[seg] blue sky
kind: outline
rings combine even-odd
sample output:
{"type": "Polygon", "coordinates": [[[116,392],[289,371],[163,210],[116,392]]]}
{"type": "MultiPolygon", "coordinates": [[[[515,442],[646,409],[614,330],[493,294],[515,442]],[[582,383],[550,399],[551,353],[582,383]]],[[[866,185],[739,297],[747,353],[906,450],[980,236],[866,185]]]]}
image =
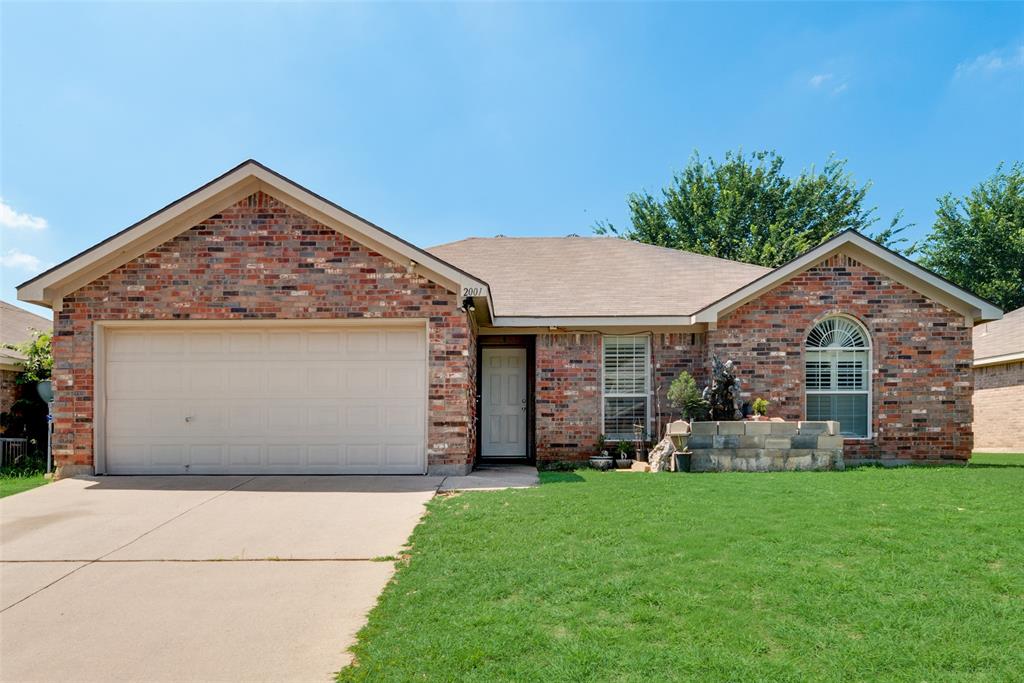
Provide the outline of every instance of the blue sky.
{"type": "Polygon", "coordinates": [[[6,4],[0,5],[0,220],[1,298],[15,300],[15,285],[150,213],[250,156],[423,247],[468,236],[588,234],[597,219],[626,224],[625,197],[632,190],[660,188],[696,149],[719,158],[728,149],[776,148],[793,174],[834,154],[846,158],[857,180],[875,182],[869,196],[884,222],[902,207],[918,238],[931,222],[938,194],[965,192],[1003,160],[1024,159],[1024,4],[270,4],[6,4]]]}

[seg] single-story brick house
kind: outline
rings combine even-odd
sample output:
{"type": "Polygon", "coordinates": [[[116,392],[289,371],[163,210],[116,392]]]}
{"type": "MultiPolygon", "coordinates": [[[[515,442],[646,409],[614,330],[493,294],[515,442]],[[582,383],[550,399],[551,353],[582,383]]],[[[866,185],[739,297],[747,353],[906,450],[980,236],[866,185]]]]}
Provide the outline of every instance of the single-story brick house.
{"type": "Polygon", "coordinates": [[[975,449],[982,450],[1024,452],[1024,307],[1004,314],[1003,319],[978,325],[974,329],[974,423],[975,449]]]}
{"type": "Polygon", "coordinates": [[[153,214],[20,286],[19,298],[55,310],[55,459],[62,473],[463,473],[479,461],[583,459],[595,452],[599,436],[630,439],[634,422],[655,434],[671,417],[665,398],[669,382],[683,369],[704,380],[712,353],[736,360],[748,395],[770,399],[770,414],[789,419],[839,419],[850,458],[895,461],[966,461],[972,449],[972,327],[1001,316],[998,308],[854,232],[846,232],[775,270],[611,238],[474,238],[423,250],[251,160],[153,214]]]}

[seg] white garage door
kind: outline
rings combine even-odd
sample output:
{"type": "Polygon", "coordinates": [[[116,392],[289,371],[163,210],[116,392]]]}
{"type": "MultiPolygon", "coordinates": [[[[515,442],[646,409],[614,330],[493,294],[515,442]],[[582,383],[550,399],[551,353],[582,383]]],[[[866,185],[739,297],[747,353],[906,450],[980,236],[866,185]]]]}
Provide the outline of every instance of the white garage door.
{"type": "Polygon", "coordinates": [[[338,327],[314,328],[112,328],[105,331],[105,438],[106,471],[112,474],[169,473],[421,473],[425,470],[426,384],[426,344],[424,327],[338,327]]]}

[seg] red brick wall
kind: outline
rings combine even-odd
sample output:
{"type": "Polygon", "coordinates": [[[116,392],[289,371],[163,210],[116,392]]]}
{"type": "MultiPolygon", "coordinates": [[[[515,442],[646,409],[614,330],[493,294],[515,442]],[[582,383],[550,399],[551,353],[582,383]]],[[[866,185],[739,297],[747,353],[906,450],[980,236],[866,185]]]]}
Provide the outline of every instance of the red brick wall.
{"type": "MultiPolygon", "coordinates": [[[[582,460],[597,452],[597,437],[602,433],[601,335],[590,333],[538,334],[536,341],[536,452],[538,461],[582,460]]],[[[666,399],[669,384],[684,370],[693,374],[701,384],[705,377],[703,335],[686,333],[653,333],[652,338],[652,414],[655,420],[653,427],[660,435],[665,423],[680,416],[673,413],[666,399]]]]}
{"type": "Polygon", "coordinates": [[[596,454],[598,437],[601,432],[601,396],[600,335],[589,333],[537,334],[535,352],[536,456],[538,461],[579,460],[596,454]]]}
{"type": "Polygon", "coordinates": [[[974,421],[975,447],[981,449],[1009,449],[1024,452],[1024,361],[999,365],[974,367],[974,421]]]}
{"type": "Polygon", "coordinates": [[[654,367],[653,378],[656,397],[651,409],[655,414],[655,437],[664,434],[664,425],[673,420],[682,418],[680,413],[669,405],[666,394],[672,382],[683,371],[690,373],[695,379],[699,388],[703,388],[707,380],[707,367],[704,333],[654,333],[652,337],[652,360],[654,367]]]}
{"type": "Polygon", "coordinates": [[[465,313],[458,311],[458,296],[433,283],[264,194],[255,194],[67,296],[57,317],[53,342],[56,392],[54,450],[56,465],[93,466],[93,320],[196,320],[382,318],[429,317],[430,372],[428,445],[430,466],[463,465],[472,462],[475,425],[472,420],[476,373],[472,369],[474,334],[465,313]]]}
{"type": "Polygon", "coordinates": [[[718,329],[708,332],[708,353],[735,360],[745,384],[743,397],[765,396],[771,403],[769,415],[795,420],[804,419],[803,346],[806,335],[815,322],[831,313],[847,313],[863,322],[872,336],[872,365],[873,427],[877,437],[864,441],[846,440],[846,458],[928,461],[969,458],[972,446],[972,351],[971,328],[964,325],[964,317],[842,254],[811,268],[735,311],[718,322],[718,329]]]}

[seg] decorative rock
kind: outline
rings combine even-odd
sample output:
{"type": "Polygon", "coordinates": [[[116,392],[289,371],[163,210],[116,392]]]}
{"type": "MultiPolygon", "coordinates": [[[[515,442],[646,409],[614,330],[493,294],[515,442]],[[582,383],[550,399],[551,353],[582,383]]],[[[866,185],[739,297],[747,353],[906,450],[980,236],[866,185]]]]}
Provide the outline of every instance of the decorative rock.
{"type": "Polygon", "coordinates": [[[671,471],[672,456],[676,450],[671,436],[665,436],[649,453],[648,458],[648,462],[651,472],[671,471]]]}

